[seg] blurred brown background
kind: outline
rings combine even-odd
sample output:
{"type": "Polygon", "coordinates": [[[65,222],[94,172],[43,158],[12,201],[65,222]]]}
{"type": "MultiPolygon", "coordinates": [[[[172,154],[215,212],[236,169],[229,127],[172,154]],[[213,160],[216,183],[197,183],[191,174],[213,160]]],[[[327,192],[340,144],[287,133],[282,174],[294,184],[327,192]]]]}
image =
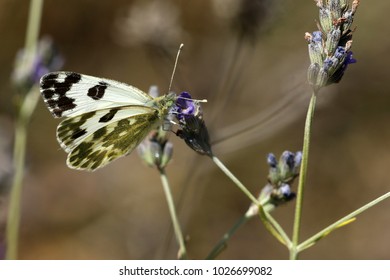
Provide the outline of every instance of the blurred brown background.
{"type": "MultiPolygon", "coordinates": [[[[301,150],[304,120],[311,90],[306,82],[306,71],[309,61],[303,32],[316,30],[318,10],[313,1],[237,1],[233,0],[193,1],[109,1],[71,0],[64,2],[49,0],[44,3],[41,33],[52,37],[66,61],[63,69],[122,81],[147,91],[150,85],[158,85],[162,93],[167,90],[176,52],[180,42],[185,44],[173,85],[175,92],[188,91],[196,98],[210,100],[203,107],[212,140],[216,142],[214,152],[255,195],[265,185],[267,173],[266,156],[271,151],[278,156],[285,150],[301,150]]],[[[40,101],[30,123],[23,200],[20,253],[21,259],[175,259],[177,250],[167,207],[158,172],[145,166],[135,153],[93,173],[70,170],[65,164],[66,156],[56,141],[55,130],[58,123],[40,101]]],[[[314,122],[308,179],[303,212],[302,240],[373,199],[389,191],[390,141],[390,92],[388,71],[390,38],[386,35],[390,26],[386,20],[390,2],[380,0],[362,1],[353,24],[358,27],[354,35],[353,51],[358,63],[350,66],[340,84],[333,85],[321,92],[314,122]]],[[[175,146],[174,157],[167,171],[177,204],[183,231],[188,238],[189,258],[203,259],[219,239],[249,207],[249,201],[208,158],[197,155],[172,134],[171,139],[175,146]]],[[[388,259],[390,255],[390,201],[385,201],[359,216],[357,221],[335,232],[300,255],[304,259],[388,259]]],[[[23,48],[28,13],[29,1],[0,0],[0,32],[1,36],[0,69],[0,112],[3,143],[12,137],[12,126],[16,113],[13,106],[14,92],[9,79],[17,49],[23,48]]],[[[258,219],[254,219],[238,231],[219,258],[224,259],[288,259],[288,251],[270,235],[258,219]]],[[[288,233],[292,231],[294,202],[272,212],[288,233]]],[[[7,189],[3,185],[0,218],[4,225],[7,189]]],[[[9,163],[5,154],[0,162],[4,166],[9,163]]]]}

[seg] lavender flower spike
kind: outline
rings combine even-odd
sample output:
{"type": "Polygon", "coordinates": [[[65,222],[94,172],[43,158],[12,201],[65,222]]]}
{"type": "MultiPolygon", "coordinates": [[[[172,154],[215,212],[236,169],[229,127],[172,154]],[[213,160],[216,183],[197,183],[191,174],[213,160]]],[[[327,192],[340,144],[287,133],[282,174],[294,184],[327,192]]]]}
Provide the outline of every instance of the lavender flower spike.
{"type": "Polygon", "coordinates": [[[319,30],[312,33],[305,32],[305,38],[308,43],[309,56],[311,63],[308,69],[308,81],[316,93],[321,87],[340,82],[346,70],[348,65],[357,62],[352,57],[352,53],[350,49],[352,45],[352,38],[353,32],[350,28],[353,22],[354,16],[360,1],[356,0],[352,1],[351,8],[347,0],[340,1],[332,0],[315,0],[319,9],[319,21],[318,26],[319,30]]]}

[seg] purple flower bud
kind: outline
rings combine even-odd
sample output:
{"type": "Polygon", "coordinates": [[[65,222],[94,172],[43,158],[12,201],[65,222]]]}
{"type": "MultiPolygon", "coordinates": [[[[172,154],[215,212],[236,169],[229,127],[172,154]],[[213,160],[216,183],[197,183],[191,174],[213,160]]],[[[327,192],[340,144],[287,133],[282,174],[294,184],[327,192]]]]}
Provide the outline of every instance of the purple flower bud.
{"type": "Polygon", "coordinates": [[[285,171],[293,170],[295,165],[294,164],[294,157],[295,157],[294,153],[293,153],[289,151],[284,151],[282,155],[280,160],[282,165],[285,165],[287,170],[285,171]]]}
{"type": "Polygon", "coordinates": [[[299,151],[295,153],[294,163],[296,171],[297,170],[299,170],[301,164],[302,158],[302,153],[303,152],[299,151]]]}
{"type": "Polygon", "coordinates": [[[283,196],[284,197],[289,197],[291,194],[291,189],[289,184],[282,184],[280,188],[279,186],[279,190],[280,192],[283,196]]]}
{"type": "Polygon", "coordinates": [[[302,152],[298,151],[297,153],[293,153],[289,151],[284,151],[278,162],[275,157],[272,153],[269,153],[267,157],[267,162],[270,167],[268,175],[268,181],[273,187],[277,188],[284,184],[291,184],[295,178],[299,175],[299,170],[302,158],[302,152]]]}
{"type": "Polygon", "coordinates": [[[346,53],[345,50],[345,48],[341,46],[339,46],[338,48],[337,46],[335,53],[334,52],[334,57],[340,60],[344,58],[346,53]]]}
{"type": "Polygon", "coordinates": [[[272,168],[276,168],[278,163],[276,158],[274,154],[273,153],[269,153],[267,157],[267,161],[268,165],[272,168]]]}
{"type": "Polygon", "coordinates": [[[322,43],[322,32],[320,31],[314,31],[312,34],[312,41],[316,43],[322,43]]]}
{"type": "Polygon", "coordinates": [[[295,193],[291,191],[291,188],[289,184],[287,184],[283,183],[279,188],[275,189],[272,190],[269,203],[270,203],[275,206],[279,206],[286,203],[286,202],[290,201],[296,197],[295,193]]]}
{"type": "Polygon", "coordinates": [[[348,51],[346,54],[346,55],[343,62],[339,67],[334,73],[329,80],[329,83],[339,83],[344,74],[349,64],[352,64],[357,62],[356,59],[353,58],[353,54],[352,51],[348,51]]]}

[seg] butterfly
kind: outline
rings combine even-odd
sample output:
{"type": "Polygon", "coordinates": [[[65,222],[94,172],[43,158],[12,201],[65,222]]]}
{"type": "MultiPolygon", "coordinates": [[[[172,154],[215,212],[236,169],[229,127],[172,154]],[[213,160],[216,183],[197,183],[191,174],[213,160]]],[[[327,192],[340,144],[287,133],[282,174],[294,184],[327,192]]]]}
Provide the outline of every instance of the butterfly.
{"type": "Polygon", "coordinates": [[[57,139],[62,148],[68,153],[67,165],[73,169],[93,171],[106,165],[116,159],[131,153],[150,132],[168,120],[168,116],[178,97],[173,93],[154,98],[135,87],[117,81],[85,75],[73,72],[52,72],[43,76],[40,81],[40,91],[44,101],[50,111],[55,118],[66,118],[57,126],[57,139]]]}

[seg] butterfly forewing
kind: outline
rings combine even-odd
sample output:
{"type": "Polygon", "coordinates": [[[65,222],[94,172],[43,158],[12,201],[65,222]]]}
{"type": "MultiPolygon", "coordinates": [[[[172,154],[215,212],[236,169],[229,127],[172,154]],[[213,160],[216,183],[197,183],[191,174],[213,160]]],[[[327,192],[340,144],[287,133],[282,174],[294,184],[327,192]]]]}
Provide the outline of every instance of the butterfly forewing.
{"type": "Polygon", "coordinates": [[[41,89],[41,93],[46,104],[54,117],[71,117],[93,111],[130,105],[144,105],[153,100],[153,98],[142,91],[132,86],[112,80],[106,79],[70,72],[53,72],[42,77],[40,83],[41,89]]]}

